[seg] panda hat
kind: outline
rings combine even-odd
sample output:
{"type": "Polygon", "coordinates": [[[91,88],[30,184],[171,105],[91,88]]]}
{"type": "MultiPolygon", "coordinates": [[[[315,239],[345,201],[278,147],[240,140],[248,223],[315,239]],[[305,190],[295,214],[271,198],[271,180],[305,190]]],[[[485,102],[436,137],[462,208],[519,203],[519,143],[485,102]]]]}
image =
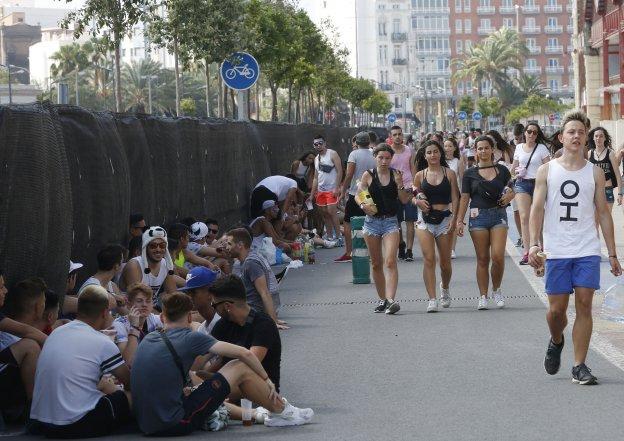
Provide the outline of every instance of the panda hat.
{"type": "Polygon", "coordinates": [[[150,270],[148,262],[146,249],[149,244],[152,241],[156,239],[163,239],[166,245],[165,254],[164,258],[167,271],[171,276],[173,273],[174,266],[168,247],[168,242],[166,230],[159,226],[151,226],[142,234],[142,253],[141,257],[145,274],[149,274],[150,270]]]}

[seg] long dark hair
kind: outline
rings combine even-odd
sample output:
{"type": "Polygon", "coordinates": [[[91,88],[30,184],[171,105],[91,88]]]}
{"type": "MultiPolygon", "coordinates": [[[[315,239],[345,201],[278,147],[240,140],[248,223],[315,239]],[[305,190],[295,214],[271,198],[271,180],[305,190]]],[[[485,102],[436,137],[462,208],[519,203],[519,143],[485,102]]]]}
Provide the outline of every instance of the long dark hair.
{"type": "Polygon", "coordinates": [[[445,154],[442,146],[435,140],[431,139],[431,140],[426,141],[421,145],[416,154],[415,160],[416,164],[417,172],[428,168],[428,163],[425,156],[426,150],[427,147],[432,145],[437,147],[440,155],[440,165],[444,167],[449,167],[445,157],[445,154]]]}
{"type": "Polygon", "coordinates": [[[593,138],[596,131],[600,131],[599,130],[603,132],[605,137],[605,144],[604,142],[605,147],[611,149],[612,147],[612,139],[608,132],[604,127],[598,126],[589,131],[588,136],[588,148],[593,150],[597,147],[593,138]]]}
{"type": "Polygon", "coordinates": [[[561,133],[561,129],[555,131],[551,137],[549,139],[550,147],[549,149],[552,156],[553,157],[554,157],[556,152],[563,148],[563,144],[559,141],[559,134],[561,133]]]}
{"type": "MultiPolygon", "coordinates": [[[[545,146],[549,145],[548,144],[548,139],[547,139],[537,121],[529,121],[526,125],[524,131],[528,130],[530,126],[533,126],[537,128],[536,145],[542,144],[545,146]]],[[[525,144],[526,142],[526,135],[525,138],[525,144]]]]}
{"type": "Polygon", "coordinates": [[[507,153],[510,161],[513,161],[514,152],[512,148],[504,139],[500,133],[496,130],[490,130],[486,132],[486,135],[492,137],[495,143],[495,148],[503,153],[503,160],[504,158],[504,154],[507,153]]]}
{"type": "Polygon", "coordinates": [[[460,155],[461,155],[458,143],[456,139],[454,137],[450,136],[446,138],[445,142],[447,141],[452,143],[454,147],[453,157],[459,159],[460,159],[460,155]]]}
{"type": "Polygon", "coordinates": [[[312,151],[307,151],[307,152],[302,155],[302,156],[298,158],[298,161],[302,162],[310,155],[316,156],[316,152],[312,151]]]}

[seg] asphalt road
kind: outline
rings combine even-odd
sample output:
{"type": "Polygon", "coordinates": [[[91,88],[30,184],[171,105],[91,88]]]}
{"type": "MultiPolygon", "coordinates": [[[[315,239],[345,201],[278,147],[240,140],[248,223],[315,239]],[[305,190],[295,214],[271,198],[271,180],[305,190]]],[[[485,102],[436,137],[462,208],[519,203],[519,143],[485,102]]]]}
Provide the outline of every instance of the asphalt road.
{"type": "MultiPolygon", "coordinates": [[[[216,440],[428,440],[621,440],[624,409],[624,373],[592,350],[587,363],[600,381],[600,385],[582,387],[571,383],[572,355],[570,329],[567,333],[561,371],[555,376],[546,375],[543,368],[543,357],[548,339],[544,304],[509,257],[502,290],[508,299],[504,310],[476,311],[477,295],[474,255],[470,238],[459,241],[451,290],[453,301],[451,309],[427,315],[420,260],[411,263],[401,262],[398,298],[403,309],[396,315],[373,314],[374,289],[372,285],[352,285],[350,265],[330,262],[342,250],[322,250],[317,253],[317,263],[290,272],[282,285],[283,317],[293,328],[281,333],[283,341],[282,386],[284,395],[295,405],[314,408],[316,414],[312,425],[281,429],[256,426],[249,428],[234,422],[224,433],[196,433],[193,438],[205,437],[216,440]]],[[[123,433],[123,439],[140,438],[136,433],[123,433]]]]}

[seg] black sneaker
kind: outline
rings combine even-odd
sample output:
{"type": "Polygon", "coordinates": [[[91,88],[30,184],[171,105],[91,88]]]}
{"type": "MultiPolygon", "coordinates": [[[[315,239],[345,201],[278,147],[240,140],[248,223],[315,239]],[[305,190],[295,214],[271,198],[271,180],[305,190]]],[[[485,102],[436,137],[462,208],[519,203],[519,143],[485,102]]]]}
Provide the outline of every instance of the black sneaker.
{"type": "Polygon", "coordinates": [[[385,298],[384,300],[379,300],[377,305],[374,310],[375,313],[381,313],[385,312],[385,310],[388,304],[388,302],[385,298]]]}
{"type": "Polygon", "coordinates": [[[414,259],[413,254],[411,249],[407,249],[405,255],[405,261],[410,262],[412,262],[414,259]]]}
{"type": "Polygon", "coordinates": [[[555,375],[560,369],[561,353],[564,346],[564,338],[562,334],[562,342],[558,345],[553,342],[551,337],[548,345],[544,362],[544,366],[547,373],[551,375],[555,375]]]}
{"type": "Polygon", "coordinates": [[[522,238],[519,238],[516,243],[515,246],[518,247],[522,247],[523,245],[522,238]]]}
{"type": "Polygon", "coordinates": [[[597,384],[597,378],[591,374],[591,370],[583,363],[572,368],[572,382],[577,384],[584,385],[592,385],[597,384]]]}
{"type": "Polygon", "coordinates": [[[403,261],[406,257],[406,243],[402,241],[399,244],[398,254],[398,258],[403,261]]]}

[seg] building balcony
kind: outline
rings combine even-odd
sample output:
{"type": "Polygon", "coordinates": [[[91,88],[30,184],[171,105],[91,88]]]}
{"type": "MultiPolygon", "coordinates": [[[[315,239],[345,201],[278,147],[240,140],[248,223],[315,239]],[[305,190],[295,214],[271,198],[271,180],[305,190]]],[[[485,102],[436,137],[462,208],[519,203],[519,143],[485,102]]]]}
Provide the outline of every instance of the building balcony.
{"type": "Polygon", "coordinates": [[[538,5],[523,5],[525,6],[521,6],[522,12],[525,14],[539,14],[540,12],[540,6],[538,5]]]}
{"type": "Polygon", "coordinates": [[[564,10],[563,9],[562,5],[544,5],[544,13],[560,13],[564,10]]]}
{"type": "Polygon", "coordinates": [[[407,37],[408,37],[407,33],[395,32],[394,31],[391,35],[391,41],[395,43],[398,43],[407,41],[407,37]]]}
{"type": "Polygon", "coordinates": [[[495,14],[495,7],[493,6],[478,6],[477,9],[477,14],[480,15],[491,15],[495,14]]]}
{"type": "Polygon", "coordinates": [[[566,7],[566,12],[570,13],[571,12],[573,11],[573,5],[571,4],[567,4],[566,7]]]}
{"type": "Polygon", "coordinates": [[[564,66],[547,66],[545,69],[546,73],[549,74],[563,74],[564,72],[564,66]]]}
{"type": "Polygon", "coordinates": [[[450,35],[450,28],[443,29],[437,28],[435,29],[416,29],[416,33],[419,35],[425,36],[432,35],[450,35]]]}
{"type": "Polygon", "coordinates": [[[415,13],[437,14],[450,14],[450,8],[448,7],[414,7],[410,10],[415,13]]]}
{"type": "Polygon", "coordinates": [[[539,26],[526,26],[522,27],[522,33],[525,34],[540,34],[541,32],[541,27],[539,26]]]}
{"type": "Polygon", "coordinates": [[[527,46],[527,48],[530,54],[532,55],[536,55],[541,54],[542,50],[543,49],[539,46],[527,46]]]}
{"type": "Polygon", "coordinates": [[[499,12],[502,14],[515,14],[515,8],[512,4],[512,6],[500,6],[499,8],[499,12]]]}
{"type": "Polygon", "coordinates": [[[532,75],[540,75],[542,72],[542,67],[540,66],[535,66],[533,67],[524,67],[523,70],[525,74],[532,75]]]}
{"type": "Polygon", "coordinates": [[[549,26],[548,25],[544,27],[544,32],[547,34],[562,34],[563,30],[563,26],[561,25],[559,25],[549,26]]]}
{"type": "Polygon", "coordinates": [[[558,45],[556,46],[545,46],[544,51],[545,54],[563,54],[563,47],[562,45],[558,45]]]}
{"type": "Polygon", "coordinates": [[[392,60],[392,64],[396,66],[402,66],[407,65],[407,59],[405,58],[395,58],[392,60]]]}
{"type": "Polygon", "coordinates": [[[435,77],[450,76],[451,72],[450,69],[445,69],[443,70],[418,70],[417,73],[418,76],[430,76],[435,77]]]}
{"type": "Polygon", "coordinates": [[[477,31],[479,35],[489,35],[495,32],[496,30],[495,28],[491,27],[478,27],[477,31]]]}
{"type": "Polygon", "coordinates": [[[450,48],[438,49],[420,49],[416,48],[415,51],[416,56],[422,56],[443,55],[451,55],[451,50],[450,48]]]}

